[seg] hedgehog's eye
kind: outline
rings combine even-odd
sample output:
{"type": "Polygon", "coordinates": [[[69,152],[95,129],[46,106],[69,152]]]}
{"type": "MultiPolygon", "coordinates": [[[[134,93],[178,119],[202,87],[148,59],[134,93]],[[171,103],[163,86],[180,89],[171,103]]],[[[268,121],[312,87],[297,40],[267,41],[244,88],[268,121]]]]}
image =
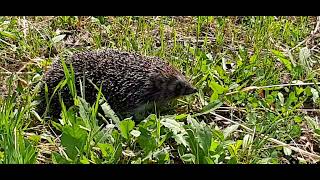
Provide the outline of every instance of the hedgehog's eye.
{"type": "Polygon", "coordinates": [[[182,86],[180,82],[179,81],[176,85],[176,90],[181,90],[182,88],[182,86]]]}

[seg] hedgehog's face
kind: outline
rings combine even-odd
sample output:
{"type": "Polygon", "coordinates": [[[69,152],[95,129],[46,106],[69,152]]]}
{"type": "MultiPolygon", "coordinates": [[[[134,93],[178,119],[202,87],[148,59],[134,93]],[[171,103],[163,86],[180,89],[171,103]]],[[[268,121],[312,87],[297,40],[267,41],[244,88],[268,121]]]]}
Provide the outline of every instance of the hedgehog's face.
{"type": "Polygon", "coordinates": [[[184,80],[180,79],[178,79],[171,81],[168,85],[168,90],[176,97],[188,95],[192,94],[197,92],[197,91],[191,84],[184,80]]]}
{"type": "Polygon", "coordinates": [[[164,99],[171,98],[175,98],[181,96],[189,95],[197,92],[197,90],[186,80],[182,77],[178,77],[164,78],[160,76],[155,79],[157,79],[155,83],[156,86],[158,90],[158,93],[156,93],[160,96],[155,98],[159,99],[163,98],[164,99]]]}

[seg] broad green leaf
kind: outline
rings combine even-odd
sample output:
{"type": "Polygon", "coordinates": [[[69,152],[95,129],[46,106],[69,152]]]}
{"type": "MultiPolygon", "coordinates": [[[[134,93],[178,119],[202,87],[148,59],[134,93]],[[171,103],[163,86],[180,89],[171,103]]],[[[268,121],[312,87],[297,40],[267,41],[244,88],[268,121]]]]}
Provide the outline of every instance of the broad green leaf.
{"type": "Polygon", "coordinates": [[[62,156],[58,153],[57,152],[53,152],[52,155],[52,160],[53,164],[67,164],[71,162],[69,161],[62,156]]]}
{"type": "Polygon", "coordinates": [[[302,122],[302,118],[300,116],[296,116],[295,115],[294,120],[296,123],[301,123],[302,122]]]}
{"type": "Polygon", "coordinates": [[[135,125],[134,121],[130,119],[124,119],[126,120],[122,120],[119,125],[121,134],[123,138],[124,137],[126,139],[130,138],[129,137],[129,134],[132,129],[133,131],[133,129],[135,125]]]}
{"type": "Polygon", "coordinates": [[[251,56],[250,59],[250,63],[252,64],[256,62],[257,56],[256,54],[255,54],[251,56]]]}
{"type": "Polygon", "coordinates": [[[99,143],[97,145],[101,151],[103,157],[106,158],[112,156],[114,153],[114,148],[111,144],[107,144],[99,143]]]}
{"type": "Polygon", "coordinates": [[[166,149],[163,149],[159,150],[153,153],[153,158],[154,156],[157,160],[157,163],[160,164],[165,164],[169,162],[170,162],[170,157],[168,151],[166,149]]]}
{"type": "MultiPolygon", "coordinates": [[[[169,133],[164,134],[166,135],[162,135],[161,134],[160,139],[158,142],[158,148],[160,146],[167,140],[168,136],[169,133]]],[[[161,131],[161,130],[160,129],[160,131],[161,131]]]]}
{"type": "Polygon", "coordinates": [[[200,131],[198,131],[197,135],[199,139],[199,144],[202,149],[203,150],[205,155],[208,155],[210,147],[211,147],[211,142],[212,136],[211,129],[207,127],[204,127],[204,129],[200,131]]]}
{"type": "Polygon", "coordinates": [[[219,145],[220,143],[217,141],[213,139],[212,138],[211,145],[209,151],[215,151],[219,145]]]}
{"type": "Polygon", "coordinates": [[[154,137],[152,137],[151,133],[147,130],[141,127],[139,129],[141,133],[137,140],[142,149],[146,152],[144,153],[149,153],[149,152],[154,150],[157,146],[157,143],[154,137]]]}
{"type": "Polygon", "coordinates": [[[62,35],[54,36],[56,37],[52,38],[52,42],[55,43],[57,43],[61,41],[66,35],[64,34],[60,34],[62,35]]]}
{"type": "Polygon", "coordinates": [[[188,115],[187,118],[187,122],[191,125],[196,129],[200,129],[201,127],[200,123],[198,123],[198,121],[194,119],[191,115],[188,115]]]}
{"type": "Polygon", "coordinates": [[[40,142],[41,138],[39,135],[34,134],[30,136],[29,137],[28,139],[36,143],[37,144],[40,142]]]}
{"type": "Polygon", "coordinates": [[[86,143],[87,137],[87,132],[77,126],[69,127],[71,126],[67,126],[63,128],[63,134],[62,132],[61,142],[62,146],[66,148],[66,152],[69,158],[73,160],[75,159],[78,154],[78,151],[81,151],[84,147],[86,143]]]}
{"type": "Polygon", "coordinates": [[[210,81],[209,86],[211,89],[219,94],[221,94],[227,89],[214,81],[210,81]]]}
{"type": "Polygon", "coordinates": [[[241,145],[243,144],[243,140],[237,140],[236,143],[236,148],[237,150],[240,149],[241,145]]]}
{"type": "Polygon", "coordinates": [[[228,127],[223,130],[224,137],[226,138],[233,132],[238,129],[239,125],[232,125],[228,127]]]}
{"type": "Polygon", "coordinates": [[[17,39],[17,37],[14,33],[7,31],[0,31],[0,33],[1,35],[9,38],[15,40],[17,39]]]}
{"type": "Polygon", "coordinates": [[[83,156],[81,160],[80,159],[80,163],[85,164],[90,164],[89,159],[84,156],[83,156]]]}
{"type": "Polygon", "coordinates": [[[274,97],[272,95],[268,94],[266,98],[266,102],[269,104],[272,104],[274,101],[274,97]]]}
{"type": "Polygon", "coordinates": [[[139,137],[141,133],[141,132],[137,130],[133,130],[129,133],[135,137],[139,137]]]}
{"type": "Polygon", "coordinates": [[[302,87],[295,87],[295,88],[297,95],[300,95],[303,91],[304,93],[304,88],[302,87]]]}
{"type": "Polygon", "coordinates": [[[195,156],[194,155],[189,153],[190,154],[185,154],[182,156],[181,157],[182,160],[186,162],[190,162],[195,163],[195,156]]]}
{"type": "Polygon", "coordinates": [[[224,141],[225,138],[223,132],[219,130],[213,130],[212,133],[213,133],[213,137],[214,137],[220,140],[220,141],[224,141]]]}
{"type": "Polygon", "coordinates": [[[177,144],[181,144],[185,147],[189,146],[188,145],[188,144],[184,135],[182,134],[175,134],[177,135],[173,135],[173,137],[177,143],[177,144]]]}
{"type": "Polygon", "coordinates": [[[235,158],[234,156],[229,159],[231,160],[228,160],[227,164],[237,164],[237,161],[236,156],[235,158]]]}
{"type": "Polygon", "coordinates": [[[180,115],[176,115],[175,118],[175,119],[179,121],[180,120],[186,119],[185,118],[189,115],[185,114],[178,114],[180,115]]]}
{"type": "Polygon", "coordinates": [[[0,151],[0,160],[1,162],[4,158],[4,152],[2,151],[0,151]]]}
{"type": "Polygon", "coordinates": [[[188,134],[188,137],[187,135],[186,139],[191,149],[191,151],[193,154],[197,154],[198,150],[198,146],[199,144],[195,136],[194,131],[190,129],[186,129],[186,130],[188,134]]]}
{"type": "Polygon", "coordinates": [[[217,93],[214,91],[210,97],[210,102],[217,100],[219,97],[218,93],[217,93]]]}
{"type": "Polygon", "coordinates": [[[180,132],[183,132],[184,130],[183,125],[180,123],[172,119],[168,118],[163,118],[165,119],[161,119],[160,123],[164,126],[172,131],[173,131],[174,134],[176,134],[180,132]]]}
{"type": "Polygon", "coordinates": [[[212,95],[211,96],[210,101],[214,101],[218,99],[219,95],[224,93],[224,92],[228,89],[219,84],[214,81],[210,81],[209,86],[213,91],[212,95]]]}
{"type": "Polygon", "coordinates": [[[306,95],[308,96],[312,96],[311,87],[306,87],[305,92],[306,95]]]}
{"type": "Polygon", "coordinates": [[[299,125],[293,125],[290,132],[290,136],[294,138],[297,137],[301,136],[301,131],[302,133],[301,128],[299,125]]]}
{"type": "Polygon", "coordinates": [[[236,157],[238,152],[237,153],[236,145],[234,144],[229,144],[227,148],[232,157],[236,157]]]}
{"type": "Polygon", "coordinates": [[[120,132],[116,130],[113,130],[112,134],[112,138],[113,137],[115,141],[113,142],[114,152],[115,152],[113,156],[113,161],[111,162],[118,162],[120,159],[122,152],[122,141],[120,137],[122,136],[118,133],[120,132]]]}
{"type": "Polygon", "coordinates": [[[290,156],[292,154],[292,150],[286,147],[283,147],[283,150],[285,155],[290,156]]]}
{"type": "Polygon", "coordinates": [[[286,67],[289,71],[292,71],[292,66],[291,61],[286,58],[285,57],[280,51],[275,50],[271,50],[276,57],[278,57],[278,58],[286,67]]]}
{"type": "Polygon", "coordinates": [[[286,105],[287,107],[291,105],[293,103],[297,102],[298,98],[295,96],[295,92],[291,92],[289,95],[288,100],[287,98],[286,105]]]}

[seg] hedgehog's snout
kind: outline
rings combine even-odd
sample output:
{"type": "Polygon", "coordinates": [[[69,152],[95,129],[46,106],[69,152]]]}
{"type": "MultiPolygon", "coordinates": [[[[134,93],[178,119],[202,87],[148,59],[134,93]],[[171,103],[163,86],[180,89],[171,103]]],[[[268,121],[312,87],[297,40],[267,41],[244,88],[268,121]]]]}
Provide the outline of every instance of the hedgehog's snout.
{"type": "Polygon", "coordinates": [[[193,86],[192,88],[192,85],[185,81],[177,80],[179,81],[174,82],[176,83],[175,90],[175,94],[179,96],[189,95],[197,92],[197,88],[196,90],[193,86]]]}
{"type": "Polygon", "coordinates": [[[185,90],[184,94],[182,95],[188,95],[193,94],[198,92],[199,91],[195,88],[191,86],[188,86],[185,90]]]}

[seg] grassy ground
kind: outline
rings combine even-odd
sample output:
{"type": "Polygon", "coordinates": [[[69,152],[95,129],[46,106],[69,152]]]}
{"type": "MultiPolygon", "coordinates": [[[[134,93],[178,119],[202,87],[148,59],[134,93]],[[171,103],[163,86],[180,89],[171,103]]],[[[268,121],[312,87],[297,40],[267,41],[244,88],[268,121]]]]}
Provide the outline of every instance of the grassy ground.
{"type": "MultiPolygon", "coordinates": [[[[212,164],[227,163],[317,163],[320,159],[319,139],[320,135],[319,110],[319,86],[318,88],[320,50],[319,45],[319,26],[320,20],[315,17],[273,17],[268,17],[0,17],[0,163],[139,163],[208,163],[212,164]],[[171,104],[172,114],[152,114],[138,124],[129,119],[102,127],[96,123],[96,111],[98,104],[91,107],[84,103],[79,103],[75,111],[63,109],[61,123],[51,123],[40,118],[35,111],[36,88],[43,74],[55,57],[84,49],[97,49],[106,47],[138,52],[142,54],[159,56],[169,61],[191,78],[200,93],[178,99],[171,104]],[[63,134],[56,134],[58,128],[63,134]]],[[[117,118],[110,113],[106,113],[105,118],[117,118]]]]}

